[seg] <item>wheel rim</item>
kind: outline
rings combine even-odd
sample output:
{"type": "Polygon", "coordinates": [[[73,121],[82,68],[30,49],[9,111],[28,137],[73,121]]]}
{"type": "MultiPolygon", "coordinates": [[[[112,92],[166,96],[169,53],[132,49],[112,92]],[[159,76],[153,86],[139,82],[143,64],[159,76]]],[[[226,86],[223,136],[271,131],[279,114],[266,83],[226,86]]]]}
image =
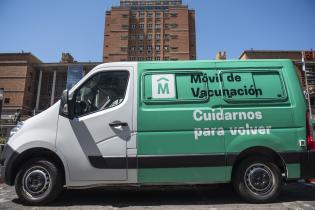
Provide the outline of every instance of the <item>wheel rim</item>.
{"type": "Polygon", "coordinates": [[[29,198],[35,200],[40,199],[44,197],[49,193],[51,186],[51,178],[49,172],[44,168],[39,166],[35,166],[27,170],[23,177],[22,182],[23,190],[27,195],[29,198]]]}
{"type": "Polygon", "coordinates": [[[261,196],[269,194],[274,188],[275,178],[274,174],[270,168],[264,164],[258,163],[256,163],[247,168],[246,172],[245,170],[244,181],[245,183],[247,188],[252,192],[257,195],[261,195],[261,196]]]}

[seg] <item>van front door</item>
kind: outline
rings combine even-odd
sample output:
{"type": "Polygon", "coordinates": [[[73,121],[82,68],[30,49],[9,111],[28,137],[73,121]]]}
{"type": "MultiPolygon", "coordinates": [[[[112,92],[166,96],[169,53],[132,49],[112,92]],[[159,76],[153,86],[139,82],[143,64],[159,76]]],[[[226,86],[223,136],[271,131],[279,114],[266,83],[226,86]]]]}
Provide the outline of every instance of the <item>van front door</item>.
{"type": "Polygon", "coordinates": [[[131,138],[131,134],[133,129],[132,120],[132,108],[133,100],[131,86],[133,79],[133,72],[131,68],[129,69],[124,67],[125,69],[120,68],[107,70],[98,71],[82,82],[79,86],[71,95],[74,105],[75,118],[71,120],[63,116],[59,116],[57,139],[57,149],[65,156],[69,170],[70,179],[74,181],[84,180],[99,181],[127,180],[127,159],[126,155],[127,143],[131,138]]]}

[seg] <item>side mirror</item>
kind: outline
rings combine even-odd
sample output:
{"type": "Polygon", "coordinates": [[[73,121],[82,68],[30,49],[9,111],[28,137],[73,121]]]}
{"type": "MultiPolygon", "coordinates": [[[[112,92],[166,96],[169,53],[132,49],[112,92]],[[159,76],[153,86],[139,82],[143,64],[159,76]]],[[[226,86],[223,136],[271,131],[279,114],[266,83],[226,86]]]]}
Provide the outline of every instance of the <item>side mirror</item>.
{"type": "Polygon", "coordinates": [[[61,99],[60,110],[60,114],[69,118],[69,119],[73,119],[74,117],[74,111],[73,100],[69,99],[69,92],[67,89],[63,91],[61,99]]]}

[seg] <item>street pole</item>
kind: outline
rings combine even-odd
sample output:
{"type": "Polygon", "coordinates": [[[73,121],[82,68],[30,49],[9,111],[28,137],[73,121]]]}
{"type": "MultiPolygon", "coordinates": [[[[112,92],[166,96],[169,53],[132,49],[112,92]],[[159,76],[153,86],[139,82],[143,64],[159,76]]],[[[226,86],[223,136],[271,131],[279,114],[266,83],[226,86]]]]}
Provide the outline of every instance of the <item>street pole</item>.
{"type": "Polygon", "coordinates": [[[306,91],[307,98],[309,110],[310,118],[312,121],[312,113],[310,100],[309,89],[307,75],[306,67],[305,62],[305,53],[306,52],[302,51],[302,71],[303,69],[305,79],[306,91]]]}
{"type": "Polygon", "coordinates": [[[2,88],[0,88],[0,135],[2,135],[2,122],[1,118],[2,114],[2,106],[4,95],[4,89],[2,88]]]}
{"type": "Polygon", "coordinates": [[[2,110],[2,106],[4,95],[4,89],[2,88],[0,88],[0,121],[1,123],[2,110]]]}

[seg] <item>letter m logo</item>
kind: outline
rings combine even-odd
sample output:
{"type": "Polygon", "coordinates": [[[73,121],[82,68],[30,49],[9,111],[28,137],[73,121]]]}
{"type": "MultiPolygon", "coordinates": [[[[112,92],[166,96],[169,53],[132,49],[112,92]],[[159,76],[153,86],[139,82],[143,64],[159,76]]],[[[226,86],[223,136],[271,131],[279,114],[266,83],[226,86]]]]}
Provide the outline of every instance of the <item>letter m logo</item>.
{"type": "Polygon", "coordinates": [[[163,77],[159,79],[158,82],[158,94],[169,94],[169,83],[168,85],[169,80],[166,78],[163,77]],[[162,82],[165,81],[164,83],[162,82]]]}
{"type": "Polygon", "coordinates": [[[158,75],[152,75],[152,98],[161,99],[175,98],[175,79],[174,74],[160,74],[158,75]]]}

